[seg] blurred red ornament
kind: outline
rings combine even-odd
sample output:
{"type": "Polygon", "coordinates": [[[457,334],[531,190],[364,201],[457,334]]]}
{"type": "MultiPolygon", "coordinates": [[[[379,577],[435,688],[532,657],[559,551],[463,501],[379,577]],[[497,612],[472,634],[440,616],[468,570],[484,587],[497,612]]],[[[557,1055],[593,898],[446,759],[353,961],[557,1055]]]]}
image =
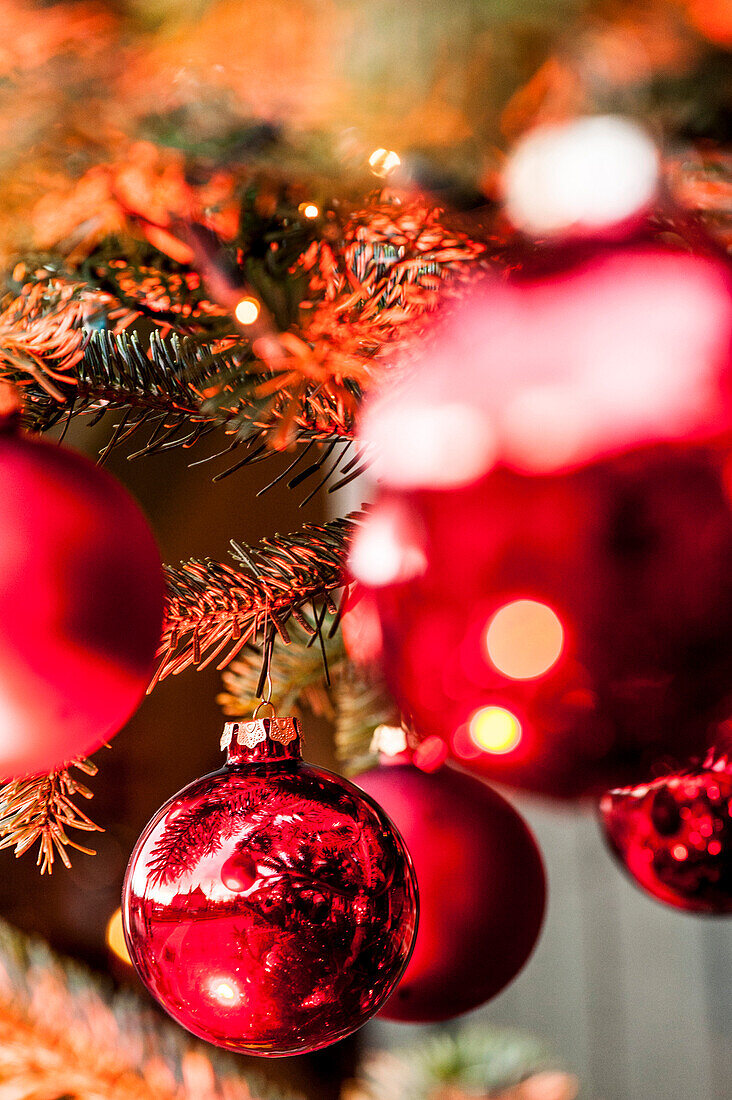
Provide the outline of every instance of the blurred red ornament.
{"type": "Polygon", "coordinates": [[[444,1020],[477,1007],[495,995],[516,977],[531,953],[539,935],[545,907],[545,877],[540,853],[526,823],[506,800],[482,782],[447,765],[430,774],[408,763],[385,764],[358,777],[359,784],[382,806],[397,826],[413,859],[420,895],[420,923],[414,952],[402,980],[380,1014],[395,1020],[422,1022],[444,1020]]]}
{"type": "Polygon", "coordinates": [[[658,900],[676,908],[698,913],[715,914],[732,913],[732,768],[725,757],[714,765],[666,776],[648,784],[611,791],[602,797],[600,809],[607,842],[632,879],[646,892],[658,900]]]}
{"type": "Polygon", "coordinates": [[[706,731],[732,684],[732,520],[724,474],[724,456],[708,449],[667,444],[640,450],[557,475],[528,476],[500,467],[477,483],[448,492],[423,490],[385,494],[356,538],[352,566],[359,540],[377,557],[383,524],[371,521],[403,515],[386,538],[385,565],[396,565],[391,584],[385,567],[369,591],[378,608],[383,639],[383,670],[400,706],[424,736],[441,735],[458,758],[498,780],[556,796],[573,797],[640,780],[660,756],[686,761],[707,748],[706,731]],[[405,576],[400,560],[421,564],[405,576]]]}
{"type": "Polygon", "coordinates": [[[517,254],[505,262],[515,265],[506,280],[485,280],[458,310],[447,313],[411,355],[417,364],[395,370],[396,382],[381,389],[366,405],[358,433],[381,483],[396,490],[457,488],[473,483],[500,463],[531,475],[561,472],[654,442],[709,442],[732,430],[732,282],[729,265],[712,256],[633,241],[622,245],[580,241],[544,246],[523,242],[517,254]]]}
{"type": "Polygon", "coordinates": [[[77,756],[90,753],[119,730],[139,704],[150,677],[162,623],[164,588],[160,557],[147,521],[127,491],[108,474],[76,452],[4,429],[0,433],[0,622],[0,777],[47,772],[77,756]]]}
{"type": "Polygon", "coordinates": [[[398,982],[410,956],[417,927],[417,888],[408,853],[384,813],[348,781],[302,762],[297,721],[287,718],[228,724],[224,740],[230,742],[227,766],[180,791],[150,820],[131,857],[123,892],[123,915],[130,954],[142,980],[171,1016],[194,1034],[218,1046],[248,1054],[272,1057],[314,1051],[350,1034],[379,1010],[398,982]]]}
{"type": "Polygon", "coordinates": [[[351,660],[360,665],[366,665],[378,662],[381,655],[382,641],[378,611],[371,596],[365,594],[359,585],[353,585],[350,589],[341,619],[341,632],[345,648],[351,660]]]}

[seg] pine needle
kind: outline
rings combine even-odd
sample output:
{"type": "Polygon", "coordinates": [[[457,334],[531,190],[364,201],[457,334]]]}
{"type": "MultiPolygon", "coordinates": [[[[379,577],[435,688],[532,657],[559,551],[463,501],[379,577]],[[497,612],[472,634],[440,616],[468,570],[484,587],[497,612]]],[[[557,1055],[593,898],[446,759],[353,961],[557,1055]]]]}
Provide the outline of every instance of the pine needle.
{"type": "Polygon", "coordinates": [[[98,770],[95,763],[80,757],[65,768],[43,775],[38,775],[12,781],[0,788],[0,849],[14,847],[17,858],[39,842],[37,862],[42,874],[52,872],[56,853],[67,868],[71,866],[68,847],[89,855],[96,855],[95,851],[81,845],[69,838],[67,830],[72,829],[87,832],[104,831],[76,806],[73,800],[76,796],[88,799],[93,797],[92,792],[68,770],[73,767],[90,776],[95,776],[98,770]]]}
{"type": "Polygon", "coordinates": [[[216,660],[221,670],[249,643],[256,643],[273,629],[282,635],[290,618],[315,601],[333,607],[332,594],[343,585],[343,574],[348,547],[361,513],[354,514],[321,526],[307,525],[294,534],[265,539],[254,547],[232,544],[232,555],[243,568],[237,569],[225,563],[193,560],[175,568],[167,567],[168,599],[165,624],[159,653],[161,660],[149,691],[160,679],[193,666],[202,668],[216,660]]]}

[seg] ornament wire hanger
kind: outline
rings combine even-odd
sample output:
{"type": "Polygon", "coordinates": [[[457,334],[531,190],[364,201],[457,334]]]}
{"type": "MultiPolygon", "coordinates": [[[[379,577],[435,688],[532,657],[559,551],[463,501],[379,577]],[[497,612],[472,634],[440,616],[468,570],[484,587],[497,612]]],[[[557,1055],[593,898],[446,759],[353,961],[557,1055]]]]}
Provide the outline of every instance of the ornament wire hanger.
{"type": "Polygon", "coordinates": [[[272,690],[272,681],[269,668],[267,668],[264,683],[259,702],[255,708],[253,714],[253,719],[257,720],[263,707],[269,707],[270,711],[269,718],[276,718],[276,709],[271,700],[272,690]]]}

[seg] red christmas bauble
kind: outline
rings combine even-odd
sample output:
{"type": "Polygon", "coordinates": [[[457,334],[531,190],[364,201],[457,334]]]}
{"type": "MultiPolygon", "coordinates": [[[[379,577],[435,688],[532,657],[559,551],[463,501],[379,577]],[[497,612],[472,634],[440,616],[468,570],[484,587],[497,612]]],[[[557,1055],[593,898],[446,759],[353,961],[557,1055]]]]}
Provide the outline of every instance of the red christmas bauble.
{"type": "Polygon", "coordinates": [[[371,567],[371,595],[377,605],[382,635],[384,672],[402,709],[425,735],[441,735],[458,758],[500,781],[557,796],[572,797],[639,780],[662,755],[685,761],[705,750],[707,729],[732,684],[732,517],[725,484],[723,457],[712,450],[667,444],[642,449],[562,474],[529,476],[500,467],[475,484],[447,491],[419,490],[382,496],[356,539],[350,561],[363,582],[371,567]]]}
{"type": "Polygon", "coordinates": [[[191,784],[171,799],[150,821],[131,856],[123,892],[123,920],[130,954],[142,980],[168,1013],[195,1035],[233,1051],[271,1057],[314,1051],[350,1034],[380,1009],[398,982],[411,953],[417,926],[417,887],[409,856],[383,811],[346,780],[301,762],[297,724],[293,718],[229,724],[228,766],[191,784]]]}
{"type": "Polygon", "coordinates": [[[395,1020],[422,1022],[444,1020],[477,1007],[495,995],[516,977],[531,953],[539,935],[545,907],[545,877],[540,853],[526,823],[507,801],[481,781],[446,764],[430,775],[410,764],[385,764],[358,777],[359,785],[381,805],[399,829],[413,860],[420,894],[420,921],[414,953],[401,981],[380,1014],[395,1020]]]}
{"type": "Polygon", "coordinates": [[[611,849],[630,876],[644,891],[665,904],[695,913],[717,914],[732,913],[732,769],[725,759],[715,766],[669,775],[648,784],[608,792],[601,800],[600,809],[606,838],[611,849]]]}
{"type": "Polygon", "coordinates": [[[4,778],[49,771],[75,757],[92,751],[118,731],[137,707],[149,681],[162,623],[164,587],[160,556],[145,517],[126,490],[108,474],[82,456],[63,447],[0,430],[0,623],[0,776],[4,778]]]}

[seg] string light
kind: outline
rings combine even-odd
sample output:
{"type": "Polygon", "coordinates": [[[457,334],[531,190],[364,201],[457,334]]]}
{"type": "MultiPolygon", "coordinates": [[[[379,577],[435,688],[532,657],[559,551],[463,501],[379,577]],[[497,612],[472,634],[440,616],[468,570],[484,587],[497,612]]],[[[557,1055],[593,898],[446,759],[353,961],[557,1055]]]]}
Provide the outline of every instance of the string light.
{"type": "Polygon", "coordinates": [[[112,915],[108,922],[106,929],[106,942],[110,950],[127,965],[132,965],[132,961],[128,951],[123,931],[121,908],[117,908],[112,915]]]}
{"type": "Polygon", "coordinates": [[[373,173],[380,178],[385,178],[401,165],[401,159],[395,151],[379,147],[371,153],[368,163],[373,173]]]}
{"type": "Polygon", "coordinates": [[[235,309],[235,317],[240,324],[248,326],[254,324],[258,318],[260,313],[260,306],[256,299],[252,297],[245,297],[238,302],[235,309]]]}

